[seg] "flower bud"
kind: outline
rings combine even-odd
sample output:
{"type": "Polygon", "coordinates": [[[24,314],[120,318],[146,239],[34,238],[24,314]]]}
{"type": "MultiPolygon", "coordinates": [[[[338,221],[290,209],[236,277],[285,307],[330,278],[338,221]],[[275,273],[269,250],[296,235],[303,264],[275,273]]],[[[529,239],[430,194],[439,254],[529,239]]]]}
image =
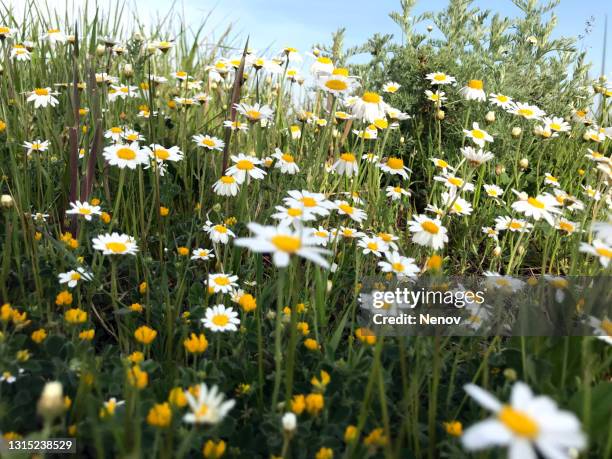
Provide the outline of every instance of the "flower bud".
{"type": "Polygon", "coordinates": [[[404,144],[405,142],[405,137],[403,136],[401,136],[399,140],[400,142],[400,144],[404,144]]]}
{"type": "Polygon", "coordinates": [[[522,133],[522,129],[519,127],[513,127],[512,132],[511,130],[511,135],[516,138],[517,137],[519,137],[522,133]]]}
{"type": "Polygon", "coordinates": [[[96,51],[95,51],[97,56],[102,56],[104,55],[106,51],[106,47],[104,45],[100,44],[96,47],[96,51]]]}
{"type": "Polygon", "coordinates": [[[502,165],[496,165],[495,170],[495,174],[498,175],[498,176],[503,174],[504,172],[505,174],[505,167],[502,165]]]}
{"type": "Polygon", "coordinates": [[[54,418],[62,413],[64,409],[64,405],[63,388],[61,383],[56,381],[45,383],[45,385],[37,405],[37,413],[50,422],[54,418]]]}
{"type": "Polygon", "coordinates": [[[436,114],[436,118],[439,120],[444,120],[445,116],[445,112],[442,110],[438,110],[436,114]]]}
{"type": "Polygon", "coordinates": [[[283,415],[282,419],[282,423],[283,429],[285,432],[289,433],[293,432],[296,428],[297,424],[297,420],[296,415],[292,412],[288,412],[283,415]]]}
{"type": "Polygon", "coordinates": [[[123,73],[125,77],[129,78],[133,76],[134,72],[132,65],[128,63],[126,63],[123,68],[123,73]]]}
{"type": "Polygon", "coordinates": [[[432,25],[428,25],[427,27],[427,31],[430,32],[433,30],[433,26],[432,25]]]}
{"type": "Polygon", "coordinates": [[[489,111],[485,116],[485,120],[489,123],[493,123],[495,121],[496,117],[494,112],[493,111],[489,111]]]}
{"type": "Polygon", "coordinates": [[[512,382],[517,380],[517,373],[514,369],[510,368],[506,368],[503,372],[503,373],[504,376],[507,380],[512,382]]]}
{"type": "Polygon", "coordinates": [[[494,256],[497,257],[501,256],[502,250],[500,246],[496,246],[493,251],[494,256]]]}
{"type": "Polygon", "coordinates": [[[12,196],[7,194],[3,194],[0,199],[0,205],[3,207],[7,208],[11,208],[13,205],[13,200],[12,196]]]}
{"type": "Polygon", "coordinates": [[[527,158],[522,158],[519,162],[520,167],[523,169],[527,169],[529,165],[529,162],[527,158]]]}

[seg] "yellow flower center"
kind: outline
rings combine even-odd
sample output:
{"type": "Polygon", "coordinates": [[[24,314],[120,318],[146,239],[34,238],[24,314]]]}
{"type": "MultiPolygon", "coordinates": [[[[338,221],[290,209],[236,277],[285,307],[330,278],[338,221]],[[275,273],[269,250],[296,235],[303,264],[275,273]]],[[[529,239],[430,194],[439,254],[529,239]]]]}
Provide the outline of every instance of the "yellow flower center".
{"type": "Polygon", "coordinates": [[[574,226],[570,223],[563,221],[562,220],[559,224],[559,228],[569,233],[569,232],[573,232],[574,228],[574,226]]]}
{"type": "Polygon", "coordinates": [[[76,273],[72,273],[70,279],[71,277],[71,280],[77,281],[81,279],[81,275],[79,273],[75,272],[76,273]]]}
{"type": "Polygon", "coordinates": [[[231,282],[229,278],[225,276],[219,276],[214,279],[214,281],[217,285],[222,286],[226,286],[230,284],[231,282]]]}
{"type": "Polygon", "coordinates": [[[314,198],[310,197],[304,197],[300,200],[305,207],[314,207],[317,205],[317,201],[314,198]]]}
{"type": "Polygon", "coordinates": [[[298,217],[302,215],[302,211],[298,208],[290,208],[287,210],[287,214],[292,217],[298,217]]]}
{"type": "Polygon", "coordinates": [[[116,154],[118,158],[125,160],[133,160],[136,158],[136,154],[132,149],[123,147],[125,148],[122,148],[118,149],[116,154]]]}
{"type": "Polygon", "coordinates": [[[121,134],[122,130],[120,127],[111,127],[110,131],[114,134],[121,134]]]}
{"type": "Polygon", "coordinates": [[[558,123],[551,123],[550,125],[550,129],[557,131],[561,130],[561,125],[558,123]]]}
{"type": "Polygon", "coordinates": [[[343,212],[350,215],[352,214],[354,210],[353,207],[347,204],[340,204],[339,207],[343,212]]]}
{"type": "Polygon", "coordinates": [[[612,258],[612,250],[604,247],[600,247],[596,249],[597,254],[600,256],[608,258],[612,258]]]}
{"type": "Polygon", "coordinates": [[[159,159],[163,160],[167,160],[170,156],[170,154],[166,149],[162,148],[157,148],[155,151],[155,156],[159,159]]]}
{"type": "Polygon", "coordinates": [[[213,317],[212,322],[216,325],[222,327],[228,324],[229,320],[228,316],[223,314],[220,314],[213,317]]]}
{"type": "Polygon", "coordinates": [[[463,182],[463,180],[459,178],[455,177],[449,177],[448,180],[449,183],[454,186],[458,187],[462,186],[463,182]]]}
{"type": "Polygon", "coordinates": [[[545,208],[545,204],[537,199],[535,198],[529,197],[527,201],[530,205],[534,207],[539,209],[543,209],[545,208]]]}
{"type": "Polygon", "coordinates": [[[446,161],[439,159],[436,161],[436,165],[441,168],[447,168],[449,165],[446,161]]]}
{"type": "Polygon", "coordinates": [[[404,270],[404,266],[402,263],[396,262],[397,263],[392,263],[392,267],[395,272],[403,272],[404,270]]]}
{"type": "Polygon", "coordinates": [[[351,153],[344,153],[340,156],[341,160],[342,160],[346,162],[355,162],[356,160],[355,156],[351,153]]]}
{"type": "Polygon", "coordinates": [[[507,96],[503,95],[498,95],[497,98],[498,101],[503,103],[508,102],[509,98],[507,96]]]}
{"type": "Polygon", "coordinates": [[[45,96],[49,95],[49,90],[45,88],[36,88],[34,91],[35,94],[39,96],[45,96]]]}
{"type": "Polygon", "coordinates": [[[469,88],[473,89],[482,90],[483,88],[483,81],[481,80],[470,80],[467,85],[469,88]]]}
{"type": "Polygon", "coordinates": [[[372,92],[365,92],[362,97],[362,100],[367,103],[370,103],[377,104],[381,102],[381,96],[376,93],[372,92]]]}
{"type": "Polygon", "coordinates": [[[282,155],[282,159],[286,162],[290,163],[294,163],[294,159],[292,155],[286,153],[282,155]]]}
{"type": "Polygon", "coordinates": [[[439,73],[434,75],[434,80],[439,82],[441,81],[445,81],[447,77],[446,75],[442,73],[439,73]]]}
{"type": "Polygon", "coordinates": [[[324,231],[317,231],[314,233],[317,237],[326,238],[328,235],[328,233],[324,231]]]}
{"type": "Polygon", "coordinates": [[[271,240],[272,244],[278,249],[284,252],[291,253],[295,253],[300,249],[301,245],[301,241],[299,237],[286,235],[275,235],[271,240]]]}
{"type": "MultiPolygon", "coordinates": [[[[203,417],[207,414],[208,410],[208,406],[206,404],[202,404],[198,409],[196,413],[195,414],[197,418],[199,418],[203,417]]],[[[213,320],[213,322],[217,323],[216,322],[218,316],[216,316],[213,320]]]]}
{"type": "Polygon", "coordinates": [[[211,147],[215,146],[215,141],[211,139],[207,138],[206,138],[202,140],[202,144],[204,144],[206,146],[211,147]]]}
{"type": "Polygon", "coordinates": [[[518,110],[518,114],[523,116],[526,117],[532,116],[534,113],[534,111],[528,108],[523,108],[518,110]]]}
{"type": "Polygon", "coordinates": [[[250,110],[246,111],[246,116],[251,119],[255,120],[259,120],[261,117],[261,112],[260,112],[256,110],[250,110]]]}
{"type": "Polygon", "coordinates": [[[340,79],[330,79],[325,82],[325,87],[331,90],[339,91],[343,91],[347,89],[349,84],[345,81],[340,79]]]}
{"type": "Polygon", "coordinates": [[[183,71],[177,71],[176,74],[177,77],[185,77],[187,76],[187,72],[183,71]]]}
{"type": "Polygon", "coordinates": [[[48,33],[51,34],[56,34],[60,32],[60,30],[58,29],[48,29],[48,33]]]}
{"type": "Polygon", "coordinates": [[[0,33],[1,35],[5,35],[9,33],[10,31],[11,30],[7,27],[0,27],[0,33]]]}
{"type": "Polygon", "coordinates": [[[472,136],[477,139],[483,139],[485,138],[485,134],[483,131],[476,129],[475,129],[471,131],[472,136]]]}
{"type": "Polygon", "coordinates": [[[430,221],[426,221],[420,224],[423,230],[431,234],[436,234],[438,233],[440,228],[434,222],[430,221]]]}
{"type": "Polygon", "coordinates": [[[317,62],[324,64],[331,64],[332,62],[330,58],[328,57],[322,56],[317,58],[317,62]]]}
{"type": "Polygon", "coordinates": [[[214,225],[214,230],[218,232],[219,233],[227,233],[227,228],[225,226],[221,225],[216,225],[215,227],[214,225]]]}
{"type": "Polygon", "coordinates": [[[251,170],[254,168],[254,164],[249,160],[239,160],[236,165],[237,168],[241,170],[251,170]]]}
{"type": "Polygon", "coordinates": [[[611,321],[607,319],[603,319],[600,326],[606,333],[607,335],[612,337],[612,321],[611,321]]]}
{"type": "Polygon", "coordinates": [[[536,438],[539,431],[539,427],[535,421],[527,414],[517,410],[507,405],[503,406],[498,415],[499,422],[501,422],[514,433],[519,436],[528,438],[529,439],[536,438]]]}
{"type": "Polygon", "coordinates": [[[122,253],[126,251],[127,249],[127,245],[121,242],[113,241],[114,242],[110,242],[106,243],[106,248],[112,252],[115,253],[122,253]]]}
{"type": "Polygon", "coordinates": [[[126,137],[127,140],[134,141],[138,140],[138,134],[130,133],[132,134],[128,134],[126,137]]]}
{"type": "Polygon", "coordinates": [[[349,73],[347,68],[335,68],[332,72],[333,75],[341,75],[347,77],[349,73]]]}
{"type": "Polygon", "coordinates": [[[91,214],[91,210],[88,208],[83,207],[79,209],[79,213],[83,215],[89,215],[91,214]]]}
{"type": "Polygon", "coordinates": [[[375,242],[370,242],[367,244],[367,248],[371,250],[377,251],[378,249],[378,244],[375,242]]]}
{"type": "Polygon", "coordinates": [[[235,183],[235,181],[234,177],[230,176],[222,176],[220,180],[221,180],[222,183],[227,184],[231,184],[235,183]]]}
{"type": "Polygon", "coordinates": [[[403,169],[404,165],[404,163],[402,159],[394,157],[392,157],[388,159],[387,164],[386,162],[388,168],[395,170],[399,170],[403,169]]]}

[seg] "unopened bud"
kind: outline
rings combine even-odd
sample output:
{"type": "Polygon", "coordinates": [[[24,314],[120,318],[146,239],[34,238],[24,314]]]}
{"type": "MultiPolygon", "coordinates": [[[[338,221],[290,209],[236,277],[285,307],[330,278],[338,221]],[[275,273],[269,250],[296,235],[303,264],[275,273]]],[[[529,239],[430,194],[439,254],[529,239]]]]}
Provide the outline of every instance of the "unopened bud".
{"type": "Polygon", "coordinates": [[[65,405],[64,406],[63,388],[60,382],[55,381],[46,383],[37,405],[37,413],[48,421],[52,420],[63,412],[65,405]]]}
{"type": "Polygon", "coordinates": [[[522,133],[522,129],[519,127],[514,127],[511,132],[511,135],[516,138],[517,137],[519,137],[522,133]]]}
{"type": "Polygon", "coordinates": [[[442,110],[438,110],[436,114],[436,118],[439,120],[443,120],[445,117],[445,112],[442,110]]]}
{"type": "Polygon", "coordinates": [[[495,170],[495,174],[498,175],[498,176],[503,174],[504,172],[505,174],[505,167],[502,165],[496,165],[495,170]]]}
{"type": "Polygon", "coordinates": [[[431,32],[433,30],[433,26],[432,25],[428,25],[427,28],[428,32],[431,32]]]}
{"type": "Polygon", "coordinates": [[[513,382],[517,380],[517,373],[514,369],[510,368],[506,368],[503,373],[504,377],[509,381],[513,382]]]}
{"type": "Polygon", "coordinates": [[[133,68],[131,64],[127,63],[128,64],[125,64],[123,68],[123,72],[124,76],[129,78],[133,76],[134,72],[133,68]]]}
{"type": "Polygon", "coordinates": [[[485,120],[490,123],[492,123],[495,121],[496,117],[494,112],[493,111],[489,111],[485,116],[485,120]]]}
{"type": "Polygon", "coordinates": [[[494,256],[497,257],[501,256],[502,250],[500,246],[496,246],[493,251],[494,256]]]}
{"type": "Polygon", "coordinates": [[[519,162],[520,167],[523,169],[527,169],[529,165],[529,162],[527,158],[522,158],[519,162]]]}
{"type": "Polygon", "coordinates": [[[97,56],[102,56],[104,55],[106,51],[106,47],[104,45],[100,44],[96,47],[96,51],[95,51],[97,56]]]}
{"type": "Polygon", "coordinates": [[[405,137],[403,136],[401,136],[399,140],[400,142],[400,144],[404,144],[405,142],[405,137]]]}
{"type": "Polygon", "coordinates": [[[12,196],[7,194],[3,194],[0,199],[0,205],[3,207],[7,208],[11,208],[13,205],[13,200],[12,196]]]}

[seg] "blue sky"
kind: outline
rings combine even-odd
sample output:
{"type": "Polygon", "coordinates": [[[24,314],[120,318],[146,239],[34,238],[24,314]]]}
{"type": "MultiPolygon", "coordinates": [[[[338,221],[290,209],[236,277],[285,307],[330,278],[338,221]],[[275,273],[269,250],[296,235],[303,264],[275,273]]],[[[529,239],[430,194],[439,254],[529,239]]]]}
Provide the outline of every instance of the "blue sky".
{"type": "MultiPolygon", "coordinates": [[[[362,43],[375,32],[392,33],[399,38],[399,30],[387,14],[399,8],[399,0],[310,0],[306,1],[256,0],[184,0],[184,12],[191,22],[196,23],[212,10],[209,25],[220,31],[229,23],[234,23],[236,32],[251,36],[252,48],[260,50],[270,47],[275,50],[288,44],[306,52],[314,42],[329,42],[331,33],[339,27],[346,27],[346,42],[348,46],[362,43]]],[[[577,35],[583,33],[586,22],[592,15],[595,19],[591,33],[579,45],[589,51],[589,58],[597,64],[595,73],[599,73],[603,46],[604,15],[608,14],[610,24],[608,28],[612,29],[612,1],[600,0],[562,0],[556,10],[558,24],[555,35],[577,35]]],[[[476,0],[473,4],[510,16],[516,16],[521,11],[508,0],[476,0]]],[[[419,0],[414,13],[419,14],[427,10],[440,10],[447,4],[447,0],[419,0]]],[[[165,0],[133,0],[140,6],[146,4],[149,11],[156,9],[166,10],[172,2],[165,0]]],[[[606,71],[609,76],[612,67],[612,31],[608,35],[608,55],[606,71]]]]}

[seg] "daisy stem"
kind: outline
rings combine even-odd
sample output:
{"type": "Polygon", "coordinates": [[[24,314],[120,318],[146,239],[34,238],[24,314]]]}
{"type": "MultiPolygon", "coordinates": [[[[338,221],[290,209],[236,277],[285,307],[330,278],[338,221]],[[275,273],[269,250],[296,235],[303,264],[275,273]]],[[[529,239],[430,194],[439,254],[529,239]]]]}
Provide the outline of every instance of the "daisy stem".
{"type": "Polygon", "coordinates": [[[120,170],[119,182],[117,190],[117,194],[115,197],[115,205],[113,211],[111,222],[109,228],[109,233],[111,233],[114,225],[118,219],[118,212],[122,194],[125,178],[125,168],[120,170]]]}
{"type": "Polygon", "coordinates": [[[279,271],[279,277],[277,283],[276,320],[275,329],[275,351],[274,355],[275,365],[275,375],[272,399],[271,410],[274,411],[276,407],[280,388],[282,364],[282,322],[283,296],[285,280],[287,273],[287,269],[282,267],[279,271]]]}

